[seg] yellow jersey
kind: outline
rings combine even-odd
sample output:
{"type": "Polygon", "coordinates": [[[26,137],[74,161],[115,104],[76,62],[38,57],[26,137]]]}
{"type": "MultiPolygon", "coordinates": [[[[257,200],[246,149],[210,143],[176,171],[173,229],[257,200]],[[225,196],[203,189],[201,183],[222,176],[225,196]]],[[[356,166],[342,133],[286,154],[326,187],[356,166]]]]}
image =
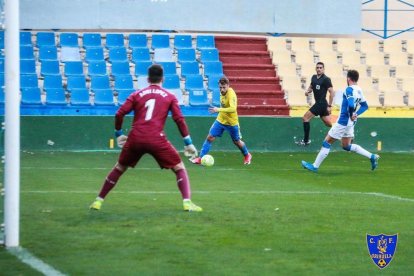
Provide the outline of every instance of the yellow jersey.
{"type": "Polygon", "coordinates": [[[226,94],[224,96],[220,94],[220,108],[218,108],[218,112],[217,121],[221,123],[222,124],[227,125],[234,126],[239,124],[238,120],[237,107],[237,97],[235,91],[231,88],[229,87],[226,94]]]}

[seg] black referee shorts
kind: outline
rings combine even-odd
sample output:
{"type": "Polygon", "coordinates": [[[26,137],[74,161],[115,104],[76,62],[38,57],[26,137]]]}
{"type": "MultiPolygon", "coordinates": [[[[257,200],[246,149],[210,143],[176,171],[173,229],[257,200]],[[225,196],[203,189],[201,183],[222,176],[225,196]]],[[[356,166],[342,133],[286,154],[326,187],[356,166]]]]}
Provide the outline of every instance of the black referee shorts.
{"type": "Polygon", "coordinates": [[[329,104],[321,102],[316,102],[309,110],[310,112],[316,116],[324,117],[329,115],[329,113],[327,109],[329,104]]]}

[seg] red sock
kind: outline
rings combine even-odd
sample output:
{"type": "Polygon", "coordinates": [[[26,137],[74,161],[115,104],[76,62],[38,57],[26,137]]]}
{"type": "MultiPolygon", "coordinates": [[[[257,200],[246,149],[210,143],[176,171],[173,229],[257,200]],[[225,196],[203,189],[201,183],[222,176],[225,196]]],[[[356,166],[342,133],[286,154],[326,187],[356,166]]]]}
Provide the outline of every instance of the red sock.
{"type": "Polygon", "coordinates": [[[123,173],[123,172],[119,170],[116,167],[112,169],[112,170],[108,175],[106,178],[104,183],[99,194],[99,197],[103,199],[105,198],[108,193],[112,190],[118,181],[118,180],[123,173]]]}
{"type": "Polygon", "coordinates": [[[177,182],[178,187],[182,195],[182,198],[185,199],[190,199],[191,197],[191,193],[190,184],[186,169],[180,169],[182,170],[175,171],[177,182]]]}

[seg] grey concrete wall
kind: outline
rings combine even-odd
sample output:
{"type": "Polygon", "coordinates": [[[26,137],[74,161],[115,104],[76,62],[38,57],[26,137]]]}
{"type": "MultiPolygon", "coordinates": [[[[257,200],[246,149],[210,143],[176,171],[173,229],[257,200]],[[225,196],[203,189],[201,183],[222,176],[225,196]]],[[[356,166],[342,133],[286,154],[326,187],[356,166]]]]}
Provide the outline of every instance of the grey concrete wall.
{"type": "Polygon", "coordinates": [[[357,0],[281,0],[277,1],[261,0],[150,0],[52,0],[20,0],[20,7],[21,29],[101,29],[138,30],[171,30],[217,32],[289,33],[320,34],[355,34],[360,32],[361,26],[361,2],[357,0]]]}

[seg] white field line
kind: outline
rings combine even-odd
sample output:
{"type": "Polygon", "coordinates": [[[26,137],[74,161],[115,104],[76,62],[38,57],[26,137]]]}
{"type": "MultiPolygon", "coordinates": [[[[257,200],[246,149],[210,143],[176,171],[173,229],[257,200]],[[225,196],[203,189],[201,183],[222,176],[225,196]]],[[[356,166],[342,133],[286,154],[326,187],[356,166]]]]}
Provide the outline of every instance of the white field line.
{"type": "MultiPolygon", "coordinates": [[[[398,201],[414,202],[414,198],[406,198],[398,196],[385,194],[376,192],[358,192],[336,191],[327,192],[321,191],[287,191],[271,190],[269,191],[193,191],[192,194],[277,194],[300,195],[329,195],[327,196],[336,195],[346,195],[350,196],[357,195],[374,197],[385,198],[398,201]]],[[[64,193],[73,194],[96,194],[98,191],[82,191],[56,190],[22,190],[21,193],[42,194],[64,193]]],[[[125,191],[127,192],[119,191],[114,191],[111,193],[130,194],[175,194],[178,192],[172,191],[125,191]]]]}
{"type": "Polygon", "coordinates": [[[65,275],[51,266],[47,264],[33,255],[27,250],[21,247],[12,247],[7,249],[11,254],[15,256],[21,261],[36,270],[47,276],[61,276],[65,275]]]}
{"type": "MultiPolygon", "coordinates": [[[[110,167],[95,167],[91,168],[85,167],[87,168],[67,167],[55,167],[57,168],[49,167],[21,167],[21,169],[26,170],[109,170],[112,168],[110,167]]],[[[253,169],[245,168],[239,168],[241,169],[235,168],[206,168],[200,167],[200,169],[216,170],[221,171],[249,171],[253,170],[258,171],[258,170],[263,171],[267,171],[271,170],[278,171],[292,171],[299,170],[296,168],[278,168],[259,169],[255,168],[253,169]]],[[[131,169],[134,170],[149,170],[160,171],[159,167],[153,166],[155,167],[138,167],[131,169]]],[[[197,167],[194,164],[193,167],[197,167]]]]}
{"type": "MultiPolygon", "coordinates": [[[[221,171],[296,171],[300,170],[304,171],[302,167],[299,164],[298,167],[290,168],[278,168],[274,167],[270,168],[264,168],[260,169],[251,167],[251,166],[239,168],[217,168],[219,167],[212,168],[208,168],[198,167],[201,169],[221,171]]],[[[83,167],[85,168],[77,167],[33,167],[30,166],[26,167],[21,167],[22,170],[109,170],[113,167],[83,167]]],[[[130,170],[143,170],[156,171],[160,171],[160,167],[154,166],[152,167],[137,167],[130,170]]],[[[412,169],[401,169],[397,172],[412,172],[412,169]]],[[[330,169],[334,168],[336,170],[341,170],[342,166],[332,167],[331,165],[330,169]]],[[[387,170],[392,168],[381,167],[381,169],[387,170]]],[[[194,165],[190,165],[186,167],[197,167],[194,165]]],[[[370,169],[367,167],[367,172],[370,169]]]]}

